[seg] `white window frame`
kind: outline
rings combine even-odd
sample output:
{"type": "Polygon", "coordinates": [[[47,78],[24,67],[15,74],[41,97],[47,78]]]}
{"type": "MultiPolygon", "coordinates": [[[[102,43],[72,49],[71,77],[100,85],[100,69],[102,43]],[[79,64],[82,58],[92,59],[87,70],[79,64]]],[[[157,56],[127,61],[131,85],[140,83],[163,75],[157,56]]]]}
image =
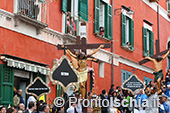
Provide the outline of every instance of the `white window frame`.
{"type": "Polygon", "coordinates": [[[104,62],[103,61],[99,61],[99,77],[104,78],[104,62]]]}

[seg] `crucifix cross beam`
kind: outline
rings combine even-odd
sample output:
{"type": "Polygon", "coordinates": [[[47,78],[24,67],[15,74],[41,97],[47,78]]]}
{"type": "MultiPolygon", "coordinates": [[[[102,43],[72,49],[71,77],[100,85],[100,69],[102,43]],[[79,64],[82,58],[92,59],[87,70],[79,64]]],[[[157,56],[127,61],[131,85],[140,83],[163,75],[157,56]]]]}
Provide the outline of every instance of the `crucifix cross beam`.
{"type": "MultiPolygon", "coordinates": [[[[149,57],[156,59],[154,58],[157,58],[158,55],[162,56],[163,55],[167,53],[169,49],[165,50],[161,52],[160,51],[159,40],[160,39],[156,40],[156,54],[152,56],[149,57]]],[[[141,65],[150,61],[151,60],[146,59],[142,59],[144,60],[139,61],[140,66],[141,65]]],[[[170,42],[168,42],[168,47],[170,47],[170,42]]]]}
{"type": "Polygon", "coordinates": [[[103,49],[104,48],[110,48],[110,43],[103,43],[91,44],[87,44],[86,42],[86,38],[83,37],[83,39],[82,37],[80,41],[80,36],[77,36],[76,41],[76,45],[70,45],[72,44],[68,45],[60,45],[58,44],[57,46],[58,50],[69,49],[81,49],[83,53],[84,51],[85,55],[87,53],[87,49],[97,49],[100,45],[104,45],[103,49]]]}

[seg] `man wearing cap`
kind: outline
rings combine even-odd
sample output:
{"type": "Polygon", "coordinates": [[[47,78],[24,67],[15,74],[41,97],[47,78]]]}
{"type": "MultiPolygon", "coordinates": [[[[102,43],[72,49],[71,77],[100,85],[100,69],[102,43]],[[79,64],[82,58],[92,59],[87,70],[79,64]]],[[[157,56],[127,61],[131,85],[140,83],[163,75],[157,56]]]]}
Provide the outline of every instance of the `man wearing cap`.
{"type": "Polygon", "coordinates": [[[167,84],[167,90],[166,88],[165,95],[169,97],[170,97],[170,83],[167,84]]]}
{"type": "Polygon", "coordinates": [[[162,94],[161,102],[159,112],[162,113],[169,113],[169,106],[166,102],[167,100],[167,96],[164,94],[162,94]]]}

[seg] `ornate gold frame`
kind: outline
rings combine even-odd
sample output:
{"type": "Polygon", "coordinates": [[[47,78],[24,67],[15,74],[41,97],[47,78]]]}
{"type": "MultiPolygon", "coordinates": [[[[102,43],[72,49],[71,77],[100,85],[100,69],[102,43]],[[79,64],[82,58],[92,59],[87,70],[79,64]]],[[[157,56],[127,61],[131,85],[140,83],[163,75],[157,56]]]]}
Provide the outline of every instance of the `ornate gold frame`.
{"type": "Polygon", "coordinates": [[[71,65],[70,61],[66,55],[63,55],[58,62],[58,63],[53,66],[50,71],[49,76],[50,79],[53,85],[61,85],[59,86],[63,87],[65,93],[69,87],[73,85],[79,84],[79,83],[80,78],[79,78],[77,70],[73,68],[72,63],[71,65]],[[59,81],[57,80],[54,80],[52,77],[53,72],[58,68],[64,59],[66,59],[71,68],[75,73],[77,75],[78,81],[78,82],[74,83],[76,82],[68,84],[66,87],[63,85],[64,84],[59,81]]]}
{"type": "Polygon", "coordinates": [[[51,92],[51,88],[49,87],[48,86],[40,77],[36,77],[33,82],[28,85],[25,90],[26,94],[29,94],[34,96],[38,99],[42,96],[46,94],[52,93],[51,92]],[[45,86],[49,88],[49,92],[47,93],[42,93],[41,95],[37,96],[36,94],[27,92],[28,88],[33,84],[34,84],[37,79],[39,79],[45,86]]]}

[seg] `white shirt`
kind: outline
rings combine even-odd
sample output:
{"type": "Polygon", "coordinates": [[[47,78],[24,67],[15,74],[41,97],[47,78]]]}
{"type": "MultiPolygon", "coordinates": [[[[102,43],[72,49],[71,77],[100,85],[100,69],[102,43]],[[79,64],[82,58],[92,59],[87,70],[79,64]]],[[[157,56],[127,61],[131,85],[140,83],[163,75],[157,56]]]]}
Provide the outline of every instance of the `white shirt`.
{"type": "Polygon", "coordinates": [[[74,113],[74,107],[72,106],[67,109],[67,113],[74,113]]]}
{"type": "Polygon", "coordinates": [[[82,113],[82,105],[81,104],[76,106],[76,110],[78,113],[82,113]]]}

